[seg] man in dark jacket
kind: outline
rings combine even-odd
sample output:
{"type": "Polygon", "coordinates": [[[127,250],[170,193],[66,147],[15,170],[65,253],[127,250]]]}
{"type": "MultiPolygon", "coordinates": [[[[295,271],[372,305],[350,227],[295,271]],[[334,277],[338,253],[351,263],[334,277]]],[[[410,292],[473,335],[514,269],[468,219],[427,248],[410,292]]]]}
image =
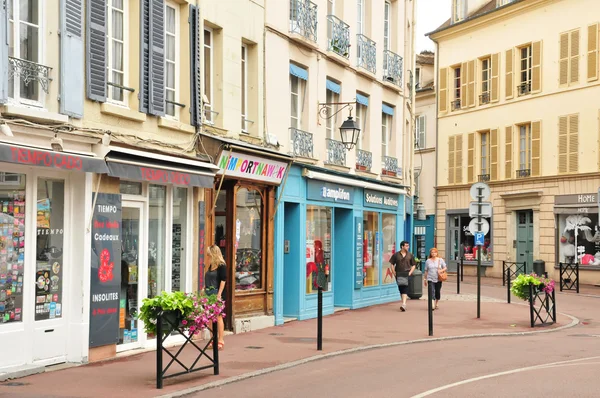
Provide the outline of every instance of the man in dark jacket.
{"type": "Polygon", "coordinates": [[[394,267],[394,272],[400,293],[401,294],[402,304],[400,308],[401,311],[406,311],[406,305],[408,289],[408,278],[414,273],[416,266],[416,262],[413,255],[408,251],[409,247],[409,243],[403,240],[400,245],[400,251],[396,253],[390,258],[390,262],[394,267]]]}

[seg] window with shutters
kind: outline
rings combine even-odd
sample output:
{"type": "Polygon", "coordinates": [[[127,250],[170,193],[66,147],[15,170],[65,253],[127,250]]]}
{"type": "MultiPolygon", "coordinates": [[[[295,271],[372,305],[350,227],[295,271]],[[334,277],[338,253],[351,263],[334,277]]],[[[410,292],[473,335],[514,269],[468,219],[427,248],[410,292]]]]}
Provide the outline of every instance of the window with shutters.
{"type": "Polygon", "coordinates": [[[179,6],[170,2],[165,4],[165,68],[166,80],[165,78],[166,115],[177,119],[179,115],[178,98],[178,92],[179,80],[177,77],[179,74],[178,63],[179,55],[179,37],[178,33],[179,27],[179,6]]]}
{"type": "Polygon", "coordinates": [[[417,149],[426,149],[426,115],[420,115],[416,117],[415,130],[416,128],[416,145],[417,149]]]}
{"type": "Polygon", "coordinates": [[[530,93],[532,89],[532,48],[531,44],[518,49],[520,56],[519,60],[520,62],[519,73],[520,71],[520,83],[518,87],[518,92],[519,96],[526,95],[530,93]]]}
{"type": "Polygon", "coordinates": [[[364,138],[369,135],[366,129],[367,124],[368,112],[368,107],[362,104],[357,103],[356,110],[356,114],[355,121],[356,119],[356,124],[360,127],[361,131],[356,145],[358,150],[362,150],[367,149],[365,143],[368,143],[368,140],[364,138]]]}
{"type": "Polygon", "coordinates": [[[303,125],[303,120],[302,116],[303,112],[303,102],[305,97],[305,93],[306,81],[296,76],[290,74],[290,86],[291,108],[291,123],[290,127],[294,129],[302,129],[303,125]]]}
{"type": "Polygon", "coordinates": [[[204,122],[208,124],[214,124],[214,116],[216,113],[213,108],[214,94],[213,58],[214,50],[214,38],[213,31],[208,28],[204,28],[204,62],[203,66],[204,70],[204,108],[205,112],[204,122]]]}
{"type": "Polygon", "coordinates": [[[248,118],[248,46],[242,43],[241,50],[241,115],[242,133],[248,133],[248,124],[250,121],[248,118]]]}
{"type": "Polygon", "coordinates": [[[458,135],[450,136],[448,146],[449,151],[448,166],[448,182],[450,185],[454,184],[458,184],[462,183],[462,174],[463,170],[462,159],[462,135],[458,135]]]}
{"type": "Polygon", "coordinates": [[[559,65],[559,84],[562,86],[569,86],[579,82],[580,37],[580,33],[579,29],[568,32],[560,33],[559,65]]]}
{"type": "Polygon", "coordinates": [[[452,89],[453,95],[451,103],[451,110],[453,111],[461,109],[461,87],[462,83],[461,76],[461,66],[457,66],[452,68],[452,74],[453,78],[452,85],[453,83],[452,89]]]}
{"type": "Polygon", "coordinates": [[[578,172],[578,157],[579,147],[578,143],[579,139],[579,117],[578,113],[573,115],[563,116],[559,116],[558,157],[558,170],[559,174],[570,173],[574,173],[578,172]]]}
{"type": "Polygon", "coordinates": [[[486,104],[490,103],[491,79],[491,57],[487,57],[480,60],[481,76],[481,85],[480,83],[481,91],[479,101],[480,105],[486,104]]]}
{"type": "Polygon", "coordinates": [[[516,177],[518,178],[529,177],[531,174],[532,155],[531,151],[532,145],[531,124],[529,123],[517,126],[519,133],[519,156],[518,160],[519,168],[516,172],[517,173],[516,177]]]}
{"type": "Polygon", "coordinates": [[[127,41],[128,25],[128,2],[124,0],[112,0],[107,2],[107,44],[108,48],[107,55],[107,72],[108,100],[123,105],[127,105],[127,97],[124,89],[128,86],[127,65],[127,59],[126,54],[128,54],[127,41]]]}
{"type": "Polygon", "coordinates": [[[490,135],[489,131],[485,131],[480,133],[480,157],[481,161],[480,166],[481,170],[480,171],[480,176],[479,181],[489,181],[490,173],[489,160],[490,150],[489,143],[490,135]]]}
{"type": "Polygon", "coordinates": [[[382,112],[382,119],[381,142],[381,156],[389,156],[389,149],[388,142],[390,141],[391,133],[391,122],[392,116],[382,112]]]}
{"type": "Polygon", "coordinates": [[[593,81],[598,80],[599,74],[599,42],[600,24],[596,23],[587,27],[588,36],[587,39],[587,81],[593,81]]]}
{"type": "Polygon", "coordinates": [[[16,102],[38,107],[42,106],[44,99],[44,92],[48,92],[50,80],[49,75],[51,68],[42,65],[44,39],[41,30],[43,1],[37,0],[12,0],[7,3],[8,17],[9,65],[9,75],[8,96],[16,102]]]}

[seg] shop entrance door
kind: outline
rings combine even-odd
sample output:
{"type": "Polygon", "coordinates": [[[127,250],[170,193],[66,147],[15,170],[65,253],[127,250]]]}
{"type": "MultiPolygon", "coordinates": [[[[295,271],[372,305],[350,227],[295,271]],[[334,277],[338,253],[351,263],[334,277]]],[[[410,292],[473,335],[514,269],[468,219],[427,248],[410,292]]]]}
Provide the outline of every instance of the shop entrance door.
{"type": "Polygon", "coordinates": [[[516,254],[518,263],[526,262],[526,272],[530,272],[532,270],[533,256],[533,210],[517,211],[517,252],[516,254]]]}
{"type": "Polygon", "coordinates": [[[447,256],[448,268],[450,272],[456,272],[460,263],[461,259],[465,252],[461,248],[461,220],[460,216],[456,215],[457,216],[448,216],[449,230],[449,244],[447,256]]]}

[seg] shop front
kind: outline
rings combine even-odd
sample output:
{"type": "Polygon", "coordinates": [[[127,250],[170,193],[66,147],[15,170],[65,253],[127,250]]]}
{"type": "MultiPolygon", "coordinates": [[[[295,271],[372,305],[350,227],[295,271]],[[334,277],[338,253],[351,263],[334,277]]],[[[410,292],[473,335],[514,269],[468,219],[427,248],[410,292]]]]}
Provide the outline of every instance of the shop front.
{"type": "MultiPolygon", "coordinates": [[[[448,264],[449,270],[452,272],[456,271],[462,259],[465,266],[477,266],[477,254],[478,246],[475,245],[474,235],[469,231],[469,224],[472,218],[469,215],[468,209],[446,210],[447,223],[446,224],[446,248],[445,258],[448,264]]],[[[481,263],[483,267],[493,267],[492,241],[493,237],[493,228],[490,228],[490,232],[485,237],[484,244],[481,249],[481,263]]],[[[492,226],[492,218],[483,218],[492,226]]]]}
{"type": "Polygon", "coordinates": [[[282,324],[285,318],[306,319],[315,317],[317,312],[318,270],[324,270],[326,281],[323,287],[324,314],[331,314],[338,308],[358,308],[397,299],[398,293],[389,260],[398,247],[399,241],[404,238],[404,216],[405,190],[368,179],[353,179],[347,174],[334,174],[327,169],[292,166],[277,213],[276,324],[282,324]]]}

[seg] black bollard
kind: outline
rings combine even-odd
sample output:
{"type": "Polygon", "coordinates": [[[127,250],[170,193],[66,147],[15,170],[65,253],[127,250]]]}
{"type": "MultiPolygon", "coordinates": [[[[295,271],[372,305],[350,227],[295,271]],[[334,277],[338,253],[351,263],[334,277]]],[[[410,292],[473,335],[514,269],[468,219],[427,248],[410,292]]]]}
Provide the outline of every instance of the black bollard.
{"type": "Polygon", "coordinates": [[[432,290],[434,286],[433,286],[432,282],[427,281],[428,293],[428,320],[429,336],[433,336],[433,314],[432,295],[432,290]]]}
{"type": "Polygon", "coordinates": [[[323,304],[322,289],[319,285],[318,290],[318,308],[317,331],[317,350],[320,351],[322,350],[322,326],[323,308],[323,304]]]}
{"type": "Polygon", "coordinates": [[[156,363],[156,386],[158,390],[163,388],[163,377],[162,363],[163,349],[162,317],[162,313],[157,316],[156,330],[157,332],[156,340],[157,344],[156,354],[157,352],[156,363]]]}
{"type": "Polygon", "coordinates": [[[219,352],[218,345],[219,341],[218,337],[218,325],[216,321],[214,321],[212,326],[212,330],[213,336],[212,335],[213,343],[213,351],[214,371],[214,375],[219,375],[219,352]]]}

